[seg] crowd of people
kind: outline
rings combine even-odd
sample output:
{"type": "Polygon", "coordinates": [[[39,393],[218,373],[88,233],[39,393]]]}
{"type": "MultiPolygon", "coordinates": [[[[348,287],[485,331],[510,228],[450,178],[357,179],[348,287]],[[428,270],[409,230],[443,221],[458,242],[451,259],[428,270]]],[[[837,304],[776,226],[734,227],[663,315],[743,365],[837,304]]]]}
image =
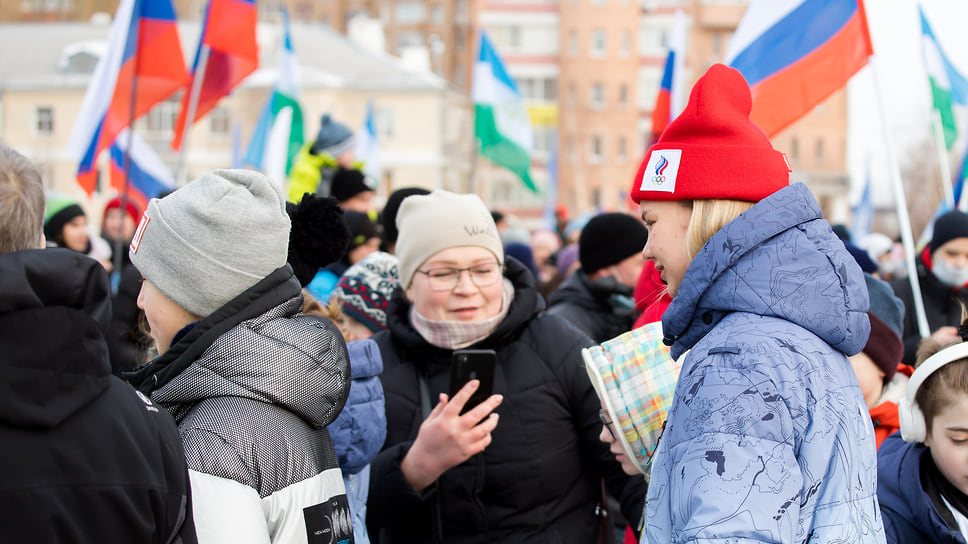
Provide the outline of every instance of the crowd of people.
{"type": "Polygon", "coordinates": [[[646,153],[629,192],[639,213],[605,212],[531,232],[475,195],[413,187],[395,190],[377,211],[378,194],[352,155],[353,131],[325,115],[318,136],[299,153],[287,191],[256,170],[212,170],[142,208],[122,196],[106,203],[99,235],[91,235],[83,203],[45,191],[38,171],[26,157],[0,143],[0,467],[0,521],[16,542],[347,542],[391,544],[416,542],[968,542],[968,214],[954,210],[938,218],[917,263],[918,298],[881,237],[855,241],[826,220],[806,185],[790,183],[790,164],[750,120],[751,91],[738,71],[715,64],[697,81],[685,108],[646,153]],[[490,367],[455,382],[454,360],[468,353],[490,355],[490,367]],[[917,299],[921,298],[929,330],[920,329],[917,299]]]}

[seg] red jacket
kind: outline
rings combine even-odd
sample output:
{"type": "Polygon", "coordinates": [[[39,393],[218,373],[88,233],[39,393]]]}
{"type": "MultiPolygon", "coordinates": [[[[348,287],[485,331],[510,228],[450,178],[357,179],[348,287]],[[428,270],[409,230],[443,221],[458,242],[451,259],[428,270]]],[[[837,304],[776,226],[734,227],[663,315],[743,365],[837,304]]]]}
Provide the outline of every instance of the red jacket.
{"type": "Polygon", "coordinates": [[[661,280],[660,275],[652,261],[647,261],[643,267],[634,291],[634,297],[637,309],[640,313],[632,328],[637,328],[648,323],[659,321],[672,299],[666,290],[666,286],[661,280]]]}

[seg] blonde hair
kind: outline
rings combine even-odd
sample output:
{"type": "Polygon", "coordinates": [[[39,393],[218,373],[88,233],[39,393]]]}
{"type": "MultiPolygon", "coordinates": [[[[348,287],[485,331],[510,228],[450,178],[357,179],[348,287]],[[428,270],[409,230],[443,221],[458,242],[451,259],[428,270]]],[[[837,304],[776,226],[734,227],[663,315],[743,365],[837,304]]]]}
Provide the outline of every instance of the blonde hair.
{"type": "Polygon", "coordinates": [[[690,260],[694,259],[700,250],[713,235],[755,204],[754,202],[736,200],[714,199],[712,200],[703,200],[681,201],[685,206],[691,203],[692,213],[686,233],[687,254],[690,260]]]}
{"type": "Polygon", "coordinates": [[[45,197],[42,179],[34,165],[25,157],[10,147],[0,144],[0,254],[30,249],[39,249],[41,244],[41,234],[43,230],[45,207],[45,197]]]}
{"type": "Polygon", "coordinates": [[[339,329],[345,341],[348,342],[354,340],[352,333],[345,325],[345,323],[342,319],[343,315],[340,302],[334,298],[324,306],[307,291],[303,288],[302,292],[304,299],[302,312],[307,315],[313,315],[326,318],[333,322],[339,329]]]}

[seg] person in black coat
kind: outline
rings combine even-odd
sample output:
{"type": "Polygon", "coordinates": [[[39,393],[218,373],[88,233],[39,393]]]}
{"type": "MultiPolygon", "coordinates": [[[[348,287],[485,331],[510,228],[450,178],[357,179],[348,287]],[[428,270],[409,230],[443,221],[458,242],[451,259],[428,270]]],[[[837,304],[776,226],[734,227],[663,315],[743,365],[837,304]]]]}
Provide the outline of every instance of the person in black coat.
{"type": "Polygon", "coordinates": [[[592,218],[582,231],[579,240],[579,260],[581,268],[570,275],[548,299],[549,314],[560,316],[585,333],[596,343],[601,343],[632,329],[636,315],[636,308],[633,292],[645,262],[642,251],[648,238],[648,232],[641,220],[625,213],[605,213],[592,218]]]}
{"type": "Polygon", "coordinates": [[[42,181],[34,166],[16,152],[0,144],[0,388],[0,520],[5,542],[196,542],[187,468],[178,432],[170,415],[111,374],[105,337],[111,314],[110,286],[105,270],[94,260],[67,249],[43,249],[42,226],[44,205],[42,181]]]}
{"type": "MultiPolygon", "coordinates": [[[[916,260],[918,279],[931,339],[943,345],[960,340],[957,327],[961,322],[961,301],[968,301],[968,214],[956,210],[944,214],[935,221],[932,240],[916,260]]],[[[903,325],[904,354],[902,362],[911,366],[915,363],[917,349],[922,337],[919,330],[915,305],[909,278],[896,279],[891,285],[897,296],[904,302],[905,310],[903,325]]]]}
{"type": "Polygon", "coordinates": [[[559,317],[546,315],[533,275],[520,262],[506,258],[492,218],[479,197],[438,191],[405,199],[397,219],[400,285],[387,311],[388,330],[375,335],[385,364],[382,379],[386,396],[387,440],[372,464],[367,520],[371,536],[377,535],[381,544],[416,542],[474,543],[479,542],[598,542],[603,523],[599,515],[602,477],[634,528],[642,516],[646,484],[642,478],[627,476],[600,440],[599,402],[581,363],[580,350],[592,341],[559,317]],[[495,349],[494,394],[463,415],[459,414],[480,380],[472,380],[451,398],[449,389],[450,361],[455,349],[495,349]]]}

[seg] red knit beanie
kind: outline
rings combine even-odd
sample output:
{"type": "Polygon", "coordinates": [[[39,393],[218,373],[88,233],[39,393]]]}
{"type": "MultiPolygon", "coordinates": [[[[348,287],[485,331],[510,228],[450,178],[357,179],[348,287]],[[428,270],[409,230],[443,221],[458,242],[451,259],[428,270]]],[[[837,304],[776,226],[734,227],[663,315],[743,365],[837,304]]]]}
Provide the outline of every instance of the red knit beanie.
{"type": "Polygon", "coordinates": [[[699,199],[724,199],[756,202],[789,184],[790,167],[784,154],[775,150],[766,134],[749,120],[752,102],[749,86],[739,71],[721,64],[714,64],[695,84],[685,109],[665,130],[655,144],[651,146],[637,173],[631,194],[634,201],[673,201],[699,199]]]}
{"type": "MultiPolygon", "coordinates": [[[[139,208],[136,203],[130,199],[125,199],[124,211],[131,217],[136,225],[140,222],[142,212],[139,208]]],[[[108,201],[105,206],[104,211],[105,215],[108,210],[117,208],[121,209],[122,199],[119,195],[108,201]]]]}

